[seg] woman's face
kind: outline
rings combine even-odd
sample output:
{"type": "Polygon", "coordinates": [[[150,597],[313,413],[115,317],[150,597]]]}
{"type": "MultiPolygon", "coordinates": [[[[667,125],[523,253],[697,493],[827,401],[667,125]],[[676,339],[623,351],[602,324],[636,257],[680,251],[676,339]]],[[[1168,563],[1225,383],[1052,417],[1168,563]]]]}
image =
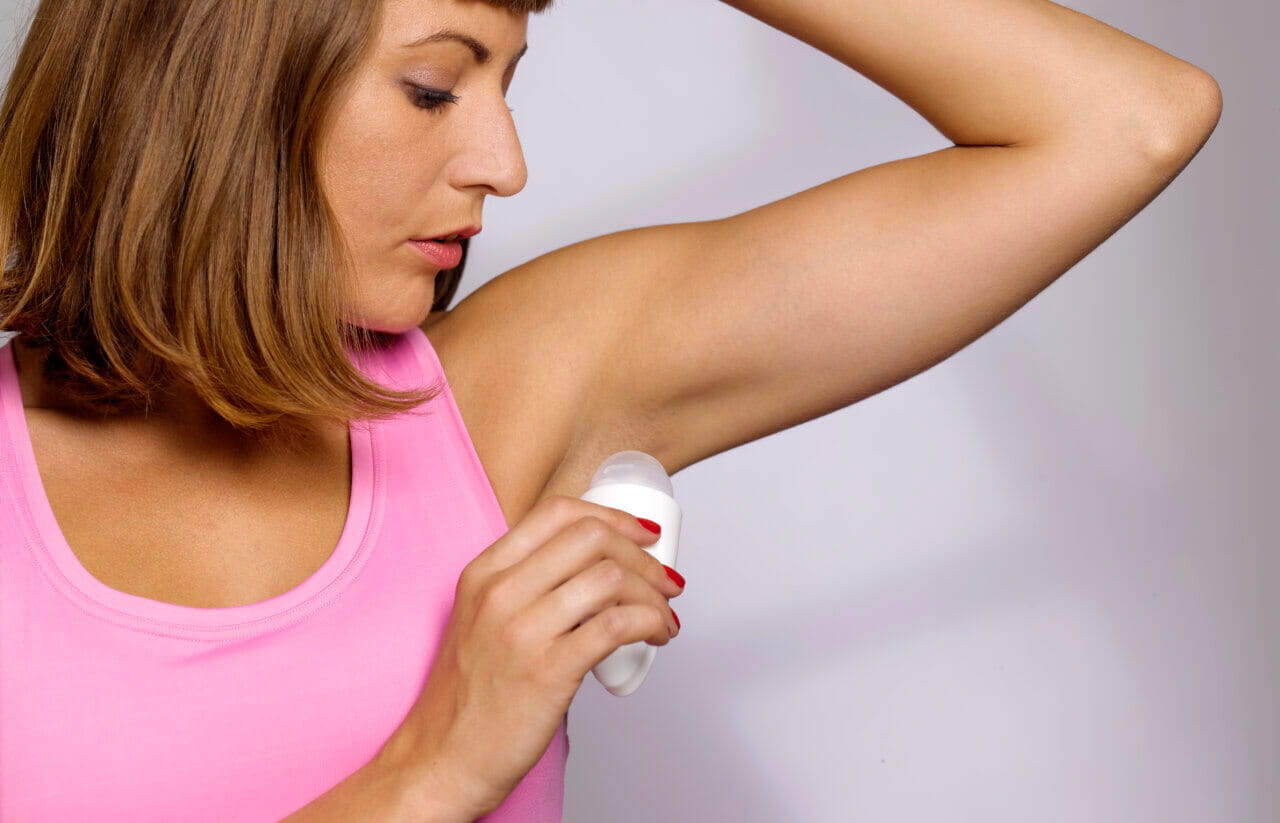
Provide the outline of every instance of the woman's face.
{"type": "Polygon", "coordinates": [[[327,132],[320,139],[319,160],[322,183],[351,252],[355,269],[355,312],[344,306],[343,320],[368,329],[398,334],[422,324],[431,308],[436,275],[447,267],[429,259],[409,240],[443,236],[468,226],[482,226],[483,197],[516,195],[526,184],[527,169],[505,95],[526,42],[527,14],[516,15],[478,0],[384,0],[382,28],[368,58],[357,70],[347,91],[336,102],[327,132]],[[489,51],[482,65],[468,46],[455,38],[408,45],[446,30],[469,36],[489,51]]]}

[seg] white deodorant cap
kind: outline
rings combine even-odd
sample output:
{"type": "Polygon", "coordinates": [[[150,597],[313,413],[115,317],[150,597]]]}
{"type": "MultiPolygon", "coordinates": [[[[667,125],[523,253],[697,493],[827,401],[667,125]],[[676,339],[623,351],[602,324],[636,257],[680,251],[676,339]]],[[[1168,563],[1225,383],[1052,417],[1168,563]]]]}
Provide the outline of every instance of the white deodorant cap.
{"type": "Polygon", "coordinates": [[[645,452],[634,450],[625,450],[613,454],[602,463],[591,478],[589,489],[608,484],[625,483],[640,485],[673,497],[674,490],[666,470],[658,460],[645,452]]]}

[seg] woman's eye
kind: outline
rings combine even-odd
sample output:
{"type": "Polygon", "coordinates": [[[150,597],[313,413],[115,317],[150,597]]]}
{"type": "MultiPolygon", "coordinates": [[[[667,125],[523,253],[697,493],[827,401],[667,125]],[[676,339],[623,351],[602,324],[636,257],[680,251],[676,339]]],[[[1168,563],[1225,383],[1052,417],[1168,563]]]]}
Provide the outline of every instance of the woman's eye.
{"type": "Polygon", "coordinates": [[[414,105],[427,110],[441,110],[445,103],[456,103],[460,98],[450,92],[431,89],[414,85],[412,88],[414,105]]]}

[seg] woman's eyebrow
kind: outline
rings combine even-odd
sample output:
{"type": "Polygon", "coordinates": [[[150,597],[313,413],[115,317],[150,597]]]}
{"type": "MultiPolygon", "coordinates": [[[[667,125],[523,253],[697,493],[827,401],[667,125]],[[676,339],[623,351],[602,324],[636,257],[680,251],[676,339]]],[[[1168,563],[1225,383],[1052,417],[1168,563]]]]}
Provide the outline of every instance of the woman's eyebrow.
{"type": "MultiPolygon", "coordinates": [[[[456,41],[464,44],[471,50],[478,64],[483,65],[491,59],[491,50],[475,38],[462,32],[451,30],[444,30],[439,32],[419,38],[411,42],[402,45],[402,48],[411,48],[434,42],[447,41],[456,41]]],[[[526,41],[520,50],[512,59],[508,65],[508,68],[521,58],[528,50],[528,42],[526,41]]]]}

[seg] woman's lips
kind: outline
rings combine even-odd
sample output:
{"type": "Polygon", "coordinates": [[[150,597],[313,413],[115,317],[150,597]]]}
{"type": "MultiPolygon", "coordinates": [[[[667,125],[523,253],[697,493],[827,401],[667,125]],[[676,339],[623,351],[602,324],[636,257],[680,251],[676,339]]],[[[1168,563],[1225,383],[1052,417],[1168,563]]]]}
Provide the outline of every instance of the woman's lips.
{"type": "Polygon", "coordinates": [[[430,261],[443,269],[451,269],[457,267],[461,261],[462,255],[462,249],[460,241],[442,242],[431,240],[415,240],[407,241],[417,249],[430,261]]]}

